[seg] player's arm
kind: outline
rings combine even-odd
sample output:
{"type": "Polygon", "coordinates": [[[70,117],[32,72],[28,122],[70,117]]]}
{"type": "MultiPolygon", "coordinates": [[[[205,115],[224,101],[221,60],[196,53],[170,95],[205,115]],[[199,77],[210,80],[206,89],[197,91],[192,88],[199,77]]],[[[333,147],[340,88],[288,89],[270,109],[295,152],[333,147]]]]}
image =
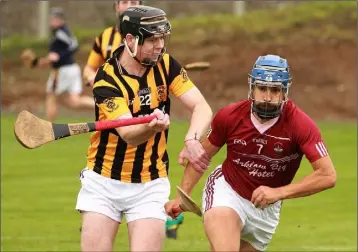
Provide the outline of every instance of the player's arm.
{"type": "Polygon", "coordinates": [[[185,137],[185,148],[180,152],[178,161],[182,165],[184,165],[185,159],[191,162],[198,171],[202,171],[208,168],[210,159],[203,149],[200,143],[200,139],[204,136],[208,129],[212,118],[212,110],[199,90],[195,86],[189,78],[186,72],[174,58],[169,57],[169,89],[184,105],[184,106],[190,110],[191,114],[190,126],[185,137]]]}
{"type": "Polygon", "coordinates": [[[51,66],[51,61],[48,60],[47,57],[37,57],[36,52],[31,49],[28,48],[21,52],[20,58],[22,61],[25,67],[34,68],[46,67],[51,66]]]}
{"type": "MultiPolygon", "coordinates": [[[[210,159],[226,144],[228,136],[228,121],[227,121],[229,117],[226,109],[224,108],[218,111],[215,115],[211,123],[211,127],[207,135],[201,143],[203,147],[205,152],[206,152],[210,159]]],[[[180,187],[189,195],[191,194],[192,190],[202,176],[203,172],[199,171],[194,167],[192,163],[189,162],[185,168],[184,174],[181,183],[180,187]]],[[[179,197],[177,194],[177,199],[179,197]]]]}
{"type": "Polygon", "coordinates": [[[59,60],[59,56],[58,53],[51,51],[46,56],[37,58],[32,61],[31,66],[33,68],[47,68],[52,67],[52,63],[56,62],[59,60]]]}
{"type": "Polygon", "coordinates": [[[210,157],[208,156],[200,142],[200,140],[205,133],[208,129],[212,116],[212,111],[210,107],[200,92],[196,87],[192,87],[192,88],[177,98],[192,112],[190,123],[190,126],[184,140],[184,146],[183,150],[179,153],[178,160],[179,164],[185,165],[185,159],[192,163],[193,167],[200,172],[204,171],[209,167],[210,161],[210,157]]]}
{"type": "MultiPolygon", "coordinates": [[[[204,173],[197,171],[189,161],[184,170],[184,174],[180,184],[181,189],[185,192],[190,196],[192,192],[193,189],[198,182],[201,178],[204,173]]],[[[205,137],[203,141],[201,143],[204,149],[210,158],[211,158],[216,155],[216,154],[220,149],[220,147],[218,147],[212,144],[211,143],[208,138],[205,137]]],[[[177,199],[181,196],[177,195],[177,199]]]]}
{"type": "Polygon", "coordinates": [[[86,85],[92,86],[93,85],[96,74],[96,69],[89,65],[86,65],[83,70],[83,77],[86,85]]]}
{"type": "Polygon", "coordinates": [[[192,115],[191,116],[190,126],[188,131],[185,137],[186,140],[193,139],[201,140],[199,139],[205,135],[211,122],[213,113],[209,105],[197,87],[193,83],[188,76],[186,71],[174,58],[170,57],[169,62],[170,67],[169,78],[170,83],[169,86],[170,91],[189,109],[192,115]]]}
{"type": "Polygon", "coordinates": [[[281,199],[288,199],[302,197],[311,195],[333,187],[335,186],[336,182],[336,172],[334,168],[333,164],[329,156],[325,156],[311,163],[313,170],[313,172],[297,182],[286,186],[280,187],[281,199]]]}
{"type": "Polygon", "coordinates": [[[185,137],[185,140],[196,139],[201,139],[202,136],[204,136],[208,129],[212,118],[212,111],[210,107],[205,99],[199,90],[199,89],[194,86],[193,87],[177,98],[190,110],[192,114],[189,129],[185,137]]]}
{"type": "Polygon", "coordinates": [[[47,68],[52,66],[52,62],[50,57],[49,56],[48,54],[47,56],[38,58],[33,61],[32,63],[32,67],[35,68],[47,68]]]}
{"type": "Polygon", "coordinates": [[[66,57],[69,54],[71,54],[78,50],[78,43],[77,38],[69,35],[62,30],[58,30],[55,35],[55,40],[50,44],[49,52],[46,56],[42,57],[38,57],[31,49],[25,50],[22,54],[21,58],[23,59],[25,66],[33,68],[47,68],[52,67],[52,63],[59,61],[62,57],[66,57]],[[67,50],[62,48],[67,47],[67,50]]]}
{"type": "MultiPolygon", "coordinates": [[[[191,194],[193,189],[201,178],[204,172],[200,172],[195,169],[193,165],[189,162],[186,166],[184,172],[180,185],[180,187],[189,197],[191,194]]],[[[169,216],[173,218],[177,218],[183,211],[180,206],[183,202],[181,197],[177,192],[176,198],[165,203],[165,210],[169,216]]],[[[221,148],[212,144],[207,137],[202,142],[203,147],[210,157],[213,157],[221,148]]]]}
{"type": "MultiPolygon", "coordinates": [[[[195,169],[193,165],[189,162],[185,168],[183,177],[180,184],[180,188],[189,196],[191,195],[193,189],[201,178],[204,172],[200,172],[195,169]]],[[[181,195],[177,194],[175,199],[167,202],[164,207],[167,214],[173,218],[177,218],[182,211],[183,211],[180,207],[182,200],[181,195]]],[[[221,148],[212,144],[208,138],[205,138],[202,142],[203,147],[210,157],[210,158],[214,156],[221,148]]]]}
{"type": "Polygon", "coordinates": [[[30,61],[29,67],[34,68],[47,68],[52,67],[52,63],[57,62],[59,59],[59,54],[55,52],[51,51],[46,56],[42,57],[36,57],[36,56],[32,59],[30,61]]]}
{"type": "MultiPolygon", "coordinates": [[[[93,93],[96,101],[96,105],[100,111],[100,120],[110,120],[132,118],[132,114],[131,114],[127,104],[128,104],[127,100],[125,99],[121,90],[115,88],[106,82],[105,78],[100,78],[96,82],[93,87],[93,93]]],[[[136,146],[145,142],[151,137],[158,132],[160,132],[168,128],[169,124],[169,118],[168,114],[164,115],[162,111],[158,109],[152,113],[160,119],[154,119],[148,124],[135,125],[123,127],[116,128],[116,130],[123,140],[132,146],[136,146]]],[[[99,75],[101,74],[102,69],[99,75]]]]}
{"type": "MultiPolygon", "coordinates": [[[[211,128],[208,134],[201,143],[204,150],[210,158],[214,156],[226,142],[228,129],[227,123],[228,115],[226,109],[220,109],[216,114],[211,123],[211,128]]],[[[201,178],[203,174],[203,171],[199,171],[189,162],[185,168],[183,177],[180,186],[186,193],[190,196],[193,189],[197,183],[201,178]]],[[[179,206],[181,204],[181,200],[180,195],[176,195],[176,199],[170,201],[165,204],[166,211],[171,217],[176,218],[182,211],[179,206]]]]}
{"type": "MultiPolygon", "coordinates": [[[[153,119],[149,124],[134,125],[125,127],[120,127],[116,129],[118,133],[124,141],[133,146],[137,146],[147,141],[157,133],[162,131],[168,128],[170,123],[168,114],[164,114],[161,110],[157,109],[150,115],[156,115],[157,119],[153,119]]],[[[127,113],[117,118],[120,119],[132,118],[132,113],[127,113]]]]}
{"type": "Polygon", "coordinates": [[[34,67],[43,68],[50,67],[53,63],[58,61],[62,58],[67,56],[70,54],[74,53],[79,47],[79,45],[76,37],[71,36],[63,31],[64,30],[58,30],[55,35],[56,39],[51,43],[50,47],[50,51],[47,55],[47,56],[37,59],[37,60],[33,65],[34,67]],[[65,47],[64,46],[68,48],[66,49],[61,49],[65,47]]]}
{"type": "Polygon", "coordinates": [[[85,83],[91,86],[93,85],[97,70],[105,61],[101,50],[101,46],[99,38],[97,37],[94,42],[93,46],[86,64],[83,71],[83,77],[85,81],[85,83]]]}
{"type": "Polygon", "coordinates": [[[262,209],[268,204],[274,203],[278,200],[290,199],[295,198],[308,196],[336,186],[336,172],[327,150],[323,141],[319,130],[315,123],[306,115],[297,114],[301,117],[295,119],[296,125],[295,123],[293,131],[294,133],[293,140],[304,154],[311,164],[313,169],[313,172],[297,182],[285,186],[274,188],[263,186],[258,187],[252,194],[251,202],[256,206],[260,205],[262,209]]]}
{"type": "Polygon", "coordinates": [[[294,124],[295,130],[295,134],[294,138],[298,145],[300,150],[304,153],[306,157],[312,165],[313,172],[297,182],[280,188],[281,198],[284,199],[302,197],[314,194],[330,188],[334,187],[336,183],[336,172],[333,164],[329,156],[329,154],[321,135],[320,131],[316,124],[305,114],[299,114],[300,118],[297,118],[296,122],[301,122],[294,124]]]}

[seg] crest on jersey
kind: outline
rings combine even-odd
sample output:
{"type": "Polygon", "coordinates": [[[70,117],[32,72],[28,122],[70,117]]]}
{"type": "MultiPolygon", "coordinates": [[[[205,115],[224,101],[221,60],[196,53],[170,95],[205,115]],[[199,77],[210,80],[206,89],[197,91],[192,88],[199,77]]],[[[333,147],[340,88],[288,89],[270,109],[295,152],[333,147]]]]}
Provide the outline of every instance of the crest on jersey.
{"type": "Polygon", "coordinates": [[[278,142],[274,144],[274,150],[276,154],[281,155],[283,151],[283,144],[279,142],[278,142]]]}
{"type": "Polygon", "coordinates": [[[116,110],[117,108],[118,110],[119,105],[114,102],[114,98],[108,98],[104,100],[103,103],[105,104],[106,108],[109,112],[112,112],[116,110]]]}
{"type": "Polygon", "coordinates": [[[164,85],[160,85],[162,86],[157,86],[157,92],[158,102],[161,102],[166,100],[166,92],[167,94],[166,86],[164,85]]]}
{"type": "Polygon", "coordinates": [[[181,73],[182,78],[184,83],[188,81],[189,79],[187,72],[184,68],[181,68],[180,75],[181,73]]]}

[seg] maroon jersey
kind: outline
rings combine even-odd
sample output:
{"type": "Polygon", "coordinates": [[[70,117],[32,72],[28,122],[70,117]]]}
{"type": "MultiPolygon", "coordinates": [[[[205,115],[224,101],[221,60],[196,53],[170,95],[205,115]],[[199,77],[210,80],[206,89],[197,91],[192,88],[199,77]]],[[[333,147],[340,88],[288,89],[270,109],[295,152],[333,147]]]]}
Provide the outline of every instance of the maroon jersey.
{"type": "Polygon", "coordinates": [[[303,156],[304,154],[311,163],[323,157],[328,156],[328,152],[323,141],[319,130],[315,123],[302,111],[290,101],[287,102],[280,117],[271,120],[264,124],[260,124],[251,112],[251,101],[247,100],[224,107],[218,111],[213,120],[211,126],[211,131],[208,138],[211,144],[221,148],[225,143],[227,146],[227,156],[222,166],[222,171],[226,180],[237,193],[250,201],[254,190],[261,185],[263,185],[275,188],[289,184],[293,179],[300,165],[303,156]]]}

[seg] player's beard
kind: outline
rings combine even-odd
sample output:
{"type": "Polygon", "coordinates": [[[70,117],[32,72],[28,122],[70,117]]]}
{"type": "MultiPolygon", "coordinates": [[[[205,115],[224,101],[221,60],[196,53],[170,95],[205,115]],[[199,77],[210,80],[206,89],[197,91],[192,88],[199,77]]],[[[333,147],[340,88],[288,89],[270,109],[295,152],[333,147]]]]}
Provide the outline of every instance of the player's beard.
{"type": "Polygon", "coordinates": [[[281,105],[281,103],[277,103],[261,102],[255,102],[255,104],[256,108],[257,108],[262,111],[269,112],[267,113],[275,112],[280,109],[281,105]]]}

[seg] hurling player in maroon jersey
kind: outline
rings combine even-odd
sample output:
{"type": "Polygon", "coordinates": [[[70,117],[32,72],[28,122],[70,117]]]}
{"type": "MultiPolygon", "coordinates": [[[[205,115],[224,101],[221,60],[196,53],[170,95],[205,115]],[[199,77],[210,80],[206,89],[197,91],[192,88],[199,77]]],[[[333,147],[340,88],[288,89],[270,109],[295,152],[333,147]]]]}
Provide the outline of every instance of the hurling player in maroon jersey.
{"type": "MultiPolygon", "coordinates": [[[[266,249],[279,222],[280,211],[283,200],[311,195],[336,186],[336,173],[320,131],[314,122],[288,98],[288,93],[291,82],[290,70],[287,60],[275,55],[265,55],[258,58],[249,76],[249,99],[225,107],[217,112],[212,122],[210,131],[206,139],[202,143],[209,156],[214,156],[226,143],[227,155],[222,165],[218,166],[208,177],[203,193],[202,206],[204,213],[204,223],[205,231],[211,245],[212,251],[261,251],[266,249]],[[303,155],[308,159],[313,169],[312,173],[295,183],[291,183],[300,165],[303,155]]],[[[189,195],[203,174],[198,171],[189,163],[185,169],[183,178],[180,186],[189,195]]],[[[176,217],[181,211],[179,206],[181,199],[178,195],[175,200],[167,201],[166,210],[169,215],[176,217]]]]}

